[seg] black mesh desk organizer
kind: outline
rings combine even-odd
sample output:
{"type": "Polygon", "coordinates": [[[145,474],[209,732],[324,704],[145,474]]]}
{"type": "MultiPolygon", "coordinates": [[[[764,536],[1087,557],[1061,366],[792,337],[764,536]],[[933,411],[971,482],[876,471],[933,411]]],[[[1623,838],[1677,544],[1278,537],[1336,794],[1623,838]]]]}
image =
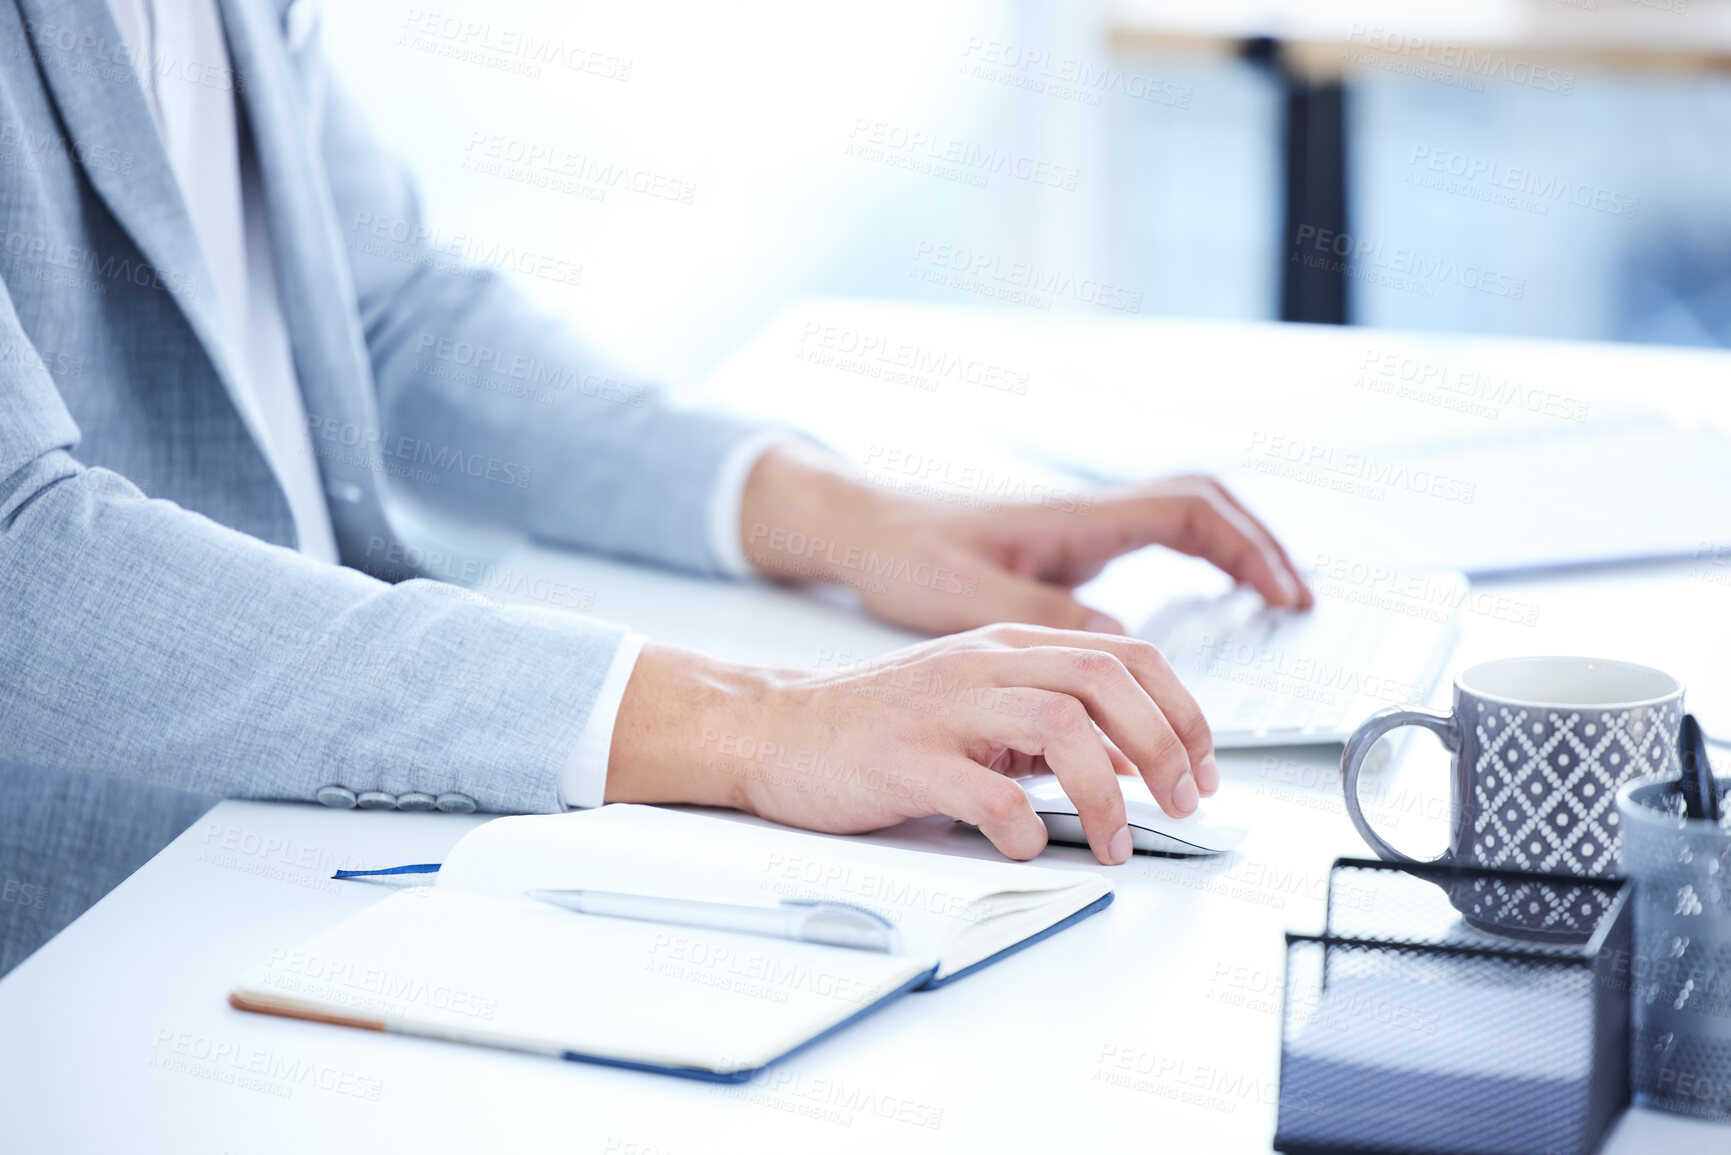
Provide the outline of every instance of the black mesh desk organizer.
{"type": "Polygon", "coordinates": [[[1277,1150],[1296,1155],[1584,1155],[1594,1150],[1627,1100],[1630,905],[1623,881],[1433,865],[1407,866],[1343,858],[1331,869],[1326,927],[1322,934],[1288,934],[1277,1150]],[[1487,900],[1530,921],[1523,938],[1491,933],[1467,923],[1460,910],[1485,910],[1487,900]],[[1575,929],[1557,930],[1571,920],[1545,917],[1547,907],[1574,916],[1575,929]],[[1584,927],[1579,913],[1598,912],[1584,927]]]}

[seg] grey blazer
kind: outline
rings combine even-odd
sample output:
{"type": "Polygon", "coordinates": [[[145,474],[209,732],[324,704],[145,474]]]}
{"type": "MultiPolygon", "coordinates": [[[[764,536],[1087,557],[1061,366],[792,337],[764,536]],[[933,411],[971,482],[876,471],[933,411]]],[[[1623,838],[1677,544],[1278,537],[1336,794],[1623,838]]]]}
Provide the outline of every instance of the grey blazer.
{"type": "Polygon", "coordinates": [[[386,483],[446,514],[515,528],[543,540],[703,571],[720,567],[705,538],[707,498],[728,451],[757,430],[720,415],[675,410],[601,362],[562,324],[538,314],[498,275],[391,241],[420,227],[415,192],[327,73],[310,9],[273,0],[221,0],[234,71],[202,82],[233,84],[259,161],[291,347],[343,563],[336,568],[299,556],[286,498],[232,394],[239,351],[224,347],[191,224],[148,106],[104,0],[0,0],[0,973],[15,964],[223,796],[310,801],[324,788],[473,800],[482,810],[547,811],[559,807],[556,775],[584,724],[622,630],[575,614],[507,609],[449,596],[408,572],[380,498],[386,483]]]}

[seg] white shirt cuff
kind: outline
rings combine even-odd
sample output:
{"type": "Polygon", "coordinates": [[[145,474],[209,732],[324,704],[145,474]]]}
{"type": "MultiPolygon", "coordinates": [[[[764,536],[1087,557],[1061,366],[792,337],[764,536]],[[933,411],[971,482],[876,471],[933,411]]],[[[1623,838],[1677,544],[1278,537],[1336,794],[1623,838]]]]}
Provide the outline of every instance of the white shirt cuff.
{"type": "Polygon", "coordinates": [[[732,449],[722,461],[711,493],[708,511],[708,533],[711,555],[721,572],[734,577],[747,577],[753,572],[741,542],[741,518],[744,490],[752,470],[763,455],[774,446],[801,440],[784,429],[764,431],[744,440],[732,449]]]}
{"type": "Polygon", "coordinates": [[[586,723],[559,774],[558,791],[564,806],[572,808],[590,808],[600,806],[604,801],[606,777],[614,728],[627,685],[646,640],[642,635],[628,633],[616,651],[586,723]]]}

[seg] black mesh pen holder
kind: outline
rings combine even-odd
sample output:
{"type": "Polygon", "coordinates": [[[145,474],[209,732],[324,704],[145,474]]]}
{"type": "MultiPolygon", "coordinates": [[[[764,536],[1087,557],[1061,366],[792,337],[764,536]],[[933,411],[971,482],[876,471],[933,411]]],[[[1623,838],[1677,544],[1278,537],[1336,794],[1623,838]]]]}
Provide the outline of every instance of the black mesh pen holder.
{"type": "Polygon", "coordinates": [[[1288,934],[1278,1121],[1274,1147],[1294,1155],[1589,1155],[1628,1100],[1629,905],[1623,880],[1342,859],[1331,869],[1326,926],[1322,934],[1288,934]],[[1474,925],[1488,900],[1521,912],[1519,936],[1490,933],[1474,925]],[[1545,922],[1545,907],[1571,915],[1574,926],[1545,922]]]}

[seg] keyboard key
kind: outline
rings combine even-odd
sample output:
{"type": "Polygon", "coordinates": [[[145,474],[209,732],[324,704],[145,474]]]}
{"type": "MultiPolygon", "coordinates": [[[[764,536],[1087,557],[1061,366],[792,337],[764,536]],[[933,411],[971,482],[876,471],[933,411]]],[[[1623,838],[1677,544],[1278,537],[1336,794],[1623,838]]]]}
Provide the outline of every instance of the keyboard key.
{"type": "MultiPolygon", "coordinates": [[[[1217,742],[1225,748],[1277,739],[1339,741],[1368,711],[1352,691],[1353,684],[1372,675],[1384,682],[1404,680],[1426,692],[1443,666],[1453,640],[1454,624],[1322,598],[1311,613],[1268,609],[1254,592],[1242,587],[1218,598],[1178,598],[1151,618],[1138,634],[1159,646],[1207,716],[1217,742]],[[1301,687],[1292,675],[1305,670],[1322,671],[1321,681],[1301,688],[1332,690],[1332,702],[1282,693],[1278,687],[1301,687]]],[[[1437,574],[1433,580],[1465,586],[1460,574],[1437,574]]]]}

